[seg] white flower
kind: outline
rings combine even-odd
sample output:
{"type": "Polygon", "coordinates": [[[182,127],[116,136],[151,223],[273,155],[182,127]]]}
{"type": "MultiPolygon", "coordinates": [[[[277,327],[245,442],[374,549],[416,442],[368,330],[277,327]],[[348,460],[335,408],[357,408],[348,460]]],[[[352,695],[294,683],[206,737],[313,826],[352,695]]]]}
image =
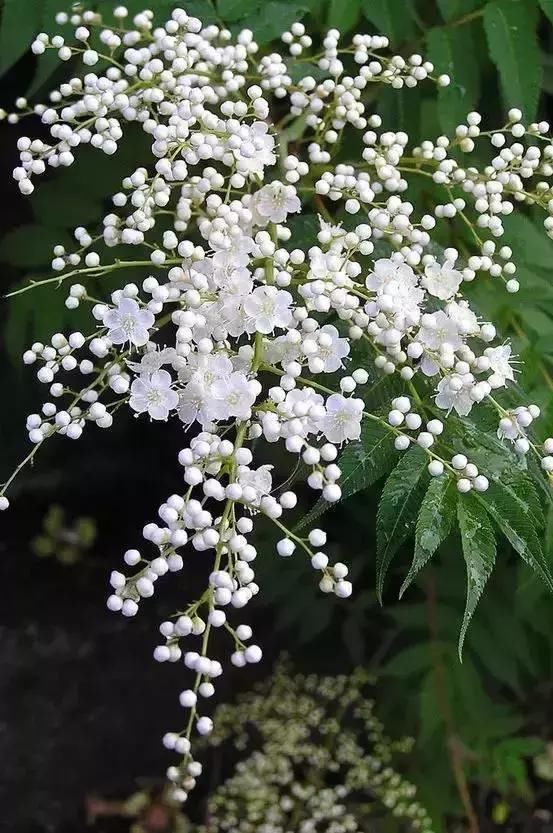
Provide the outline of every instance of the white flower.
{"type": "Polygon", "coordinates": [[[292,342],[284,335],[268,340],[264,341],[264,351],[263,353],[264,359],[267,363],[275,365],[279,363],[283,365],[296,360],[300,355],[300,347],[292,342]]]}
{"type": "Polygon", "coordinates": [[[116,308],[108,309],[103,318],[104,325],[109,328],[107,335],[113,344],[122,344],[129,342],[137,346],[143,346],[148,342],[149,338],[148,330],[153,326],[155,319],[154,315],[147,309],[141,309],[138,303],[134,299],[122,297],[116,308]]]}
{"type": "Polygon", "coordinates": [[[252,207],[256,224],[263,226],[269,223],[281,223],[285,222],[288,214],[300,212],[301,208],[301,203],[296,193],[296,189],[291,185],[285,185],[280,182],[276,181],[263,187],[253,195],[252,207]]]}
{"type": "MultiPolygon", "coordinates": [[[[417,277],[413,270],[408,264],[395,262],[389,259],[380,259],[374,263],[374,270],[365,280],[367,288],[372,289],[376,294],[375,302],[377,310],[389,314],[392,318],[394,325],[400,329],[405,329],[418,323],[420,318],[420,305],[424,299],[424,291],[417,286],[417,277]]],[[[370,301],[366,308],[369,313],[373,310],[370,301]]]]}
{"type": "Polygon", "coordinates": [[[422,325],[417,336],[417,340],[430,350],[439,350],[444,344],[448,344],[454,351],[462,345],[462,341],[457,324],[445,313],[441,310],[435,313],[425,315],[422,322],[422,325]]]}
{"type": "Polygon", "coordinates": [[[521,433],[516,416],[516,411],[514,413],[504,417],[501,419],[497,431],[497,435],[499,439],[507,439],[514,443],[519,437],[521,433]]]}
{"type": "Polygon", "coordinates": [[[134,380],[131,386],[131,394],[129,402],[131,408],[139,413],[147,412],[153,420],[167,420],[170,410],[175,409],[179,401],[179,394],[171,388],[172,382],[171,374],[164,370],[157,370],[148,377],[143,376],[134,380]]]}
{"type": "Polygon", "coordinates": [[[232,152],[236,160],[237,170],[244,175],[253,174],[263,175],[264,168],[276,164],[276,158],[274,152],[275,141],[273,136],[268,133],[268,125],[264,122],[256,121],[251,125],[241,124],[239,137],[241,141],[238,147],[232,146],[232,152]]]}
{"type": "Polygon", "coordinates": [[[336,371],[343,367],[342,359],[349,355],[350,349],[350,345],[348,339],[340,337],[339,332],[335,326],[329,324],[322,326],[318,332],[318,349],[316,353],[310,356],[308,361],[309,369],[313,372],[315,368],[312,365],[314,359],[319,358],[324,361],[324,372],[331,373],[336,371]],[[319,338],[323,334],[323,339],[319,338]],[[327,343],[330,338],[330,344],[327,343]]]}
{"type": "Polygon", "coordinates": [[[417,277],[413,270],[408,264],[401,262],[397,262],[391,259],[385,258],[381,258],[374,262],[373,272],[368,275],[365,282],[367,288],[377,292],[382,292],[391,281],[396,281],[408,285],[415,286],[417,283],[417,277]]]}
{"type": "Polygon", "coordinates": [[[225,420],[231,417],[235,417],[240,420],[248,420],[251,415],[251,408],[262,387],[257,380],[250,380],[243,374],[235,371],[227,378],[216,380],[211,386],[207,406],[211,419],[218,420],[225,420]]]}
{"type": "Polygon", "coordinates": [[[188,426],[197,420],[200,424],[205,425],[209,423],[210,419],[206,411],[207,390],[204,384],[200,381],[195,380],[189,382],[181,393],[179,398],[178,409],[179,418],[188,426]]]}
{"type": "Polygon", "coordinates": [[[140,375],[149,375],[158,370],[165,364],[178,364],[179,358],[175,348],[164,348],[161,350],[154,349],[144,353],[139,362],[126,361],[129,368],[140,375]]]}
{"type": "Polygon", "coordinates": [[[488,381],[493,388],[505,386],[506,381],[513,381],[514,377],[513,370],[510,363],[512,351],[510,345],[503,345],[495,348],[485,348],[484,355],[490,360],[490,368],[492,371],[492,375],[488,381]]]}
{"type": "Polygon", "coordinates": [[[331,394],[326,401],[326,415],[317,421],[317,426],[325,435],[330,442],[338,444],[347,440],[358,439],[361,432],[361,422],[363,410],[363,401],[356,398],[346,398],[339,394],[331,394]]]}
{"type": "Polygon", "coordinates": [[[216,380],[229,377],[233,370],[232,362],[226,354],[217,352],[206,355],[198,354],[191,354],[186,368],[180,378],[187,378],[200,383],[207,387],[211,385],[216,380]]]}
{"type": "Polygon", "coordinates": [[[293,319],[290,307],[294,300],[290,293],[272,286],[259,286],[244,300],[244,309],[248,317],[247,328],[249,332],[257,332],[265,334],[272,333],[275,327],[286,328],[291,324],[293,319]]]}
{"type": "Polygon", "coordinates": [[[449,302],[445,309],[450,319],[455,322],[459,331],[462,335],[474,335],[478,333],[480,329],[476,315],[470,308],[467,301],[463,300],[458,302],[454,301],[449,302]]]}
{"type": "Polygon", "coordinates": [[[231,270],[247,266],[250,259],[250,254],[255,246],[252,238],[246,235],[233,235],[221,233],[219,242],[210,237],[210,242],[215,251],[213,262],[216,269],[225,270],[231,270]]]}
{"type": "Polygon", "coordinates": [[[256,492],[257,504],[264,495],[270,494],[272,487],[272,480],[271,471],[273,466],[265,464],[254,470],[246,466],[238,466],[237,481],[243,488],[248,487],[252,487],[256,492]]]}
{"type": "MultiPolygon", "coordinates": [[[[324,401],[323,397],[312,389],[307,387],[302,389],[296,388],[286,394],[286,400],[278,406],[278,412],[293,421],[293,433],[298,436],[305,438],[310,434],[317,434],[317,425],[311,414],[324,408],[324,401]],[[299,422],[301,427],[297,428],[299,422]]],[[[291,432],[288,428],[288,423],[282,424],[282,436],[289,436],[291,432]]]]}
{"type": "Polygon", "coordinates": [[[462,376],[455,374],[443,378],[439,383],[437,387],[438,392],[435,398],[436,405],[443,410],[450,411],[453,409],[461,416],[465,416],[469,414],[475,401],[471,398],[470,391],[473,386],[474,380],[471,374],[466,374],[462,376]]]}
{"type": "Polygon", "coordinates": [[[442,264],[435,262],[427,265],[425,269],[425,274],[421,282],[422,284],[430,294],[442,300],[447,300],[453,297],[458,291],[463,278],[462,273],[454,268],[452,261],[446,261],[442,264]]]}

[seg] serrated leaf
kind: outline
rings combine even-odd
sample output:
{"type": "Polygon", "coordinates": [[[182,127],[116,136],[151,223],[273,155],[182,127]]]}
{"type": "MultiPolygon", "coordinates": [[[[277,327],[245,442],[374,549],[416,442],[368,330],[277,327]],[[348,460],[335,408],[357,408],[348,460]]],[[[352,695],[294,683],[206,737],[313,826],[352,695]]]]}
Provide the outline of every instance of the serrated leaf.
{"type": "Polygon", "coordinates": [[[553,592],[553,580],[550,562],[543,552],[541,542],[537,534],[530,506],[524,495],[520,495],[509,485],[498,481],[491,483],[487,493],[473,495],[479,500],[516,551],[523,559],[540,577],[549,590],[553,592]]]}
{"type": "Polygon", "coordinates": [[[516,106],[522,108],[526,123],[535,117],[540,89],[542,72],[535,26],[536,20],[535,13],[536,7],[533,0],[493,0],[485,6],[484,17],[484,25],[491,57],[497,68],[500,76],[504,98],[508,106],[516,106]]]}
{"type": "Polygon", "coordinates": [[[377,513],[377,559],[376,563],[377,581],[377,595],[381,601],[385,576],[391,560],[401,545],[414,530],[418,508],[423,497],[428,476],[427,471],[427,458],[425,453],[420,447],[412,447],[403,457],[389,476],[384,486],[377,513]]]}
{"type": "MultiPolygon", "coordinates": [[[[372,485],[392,468],[396,458],[394,452],[394,435],[391,430],[377,422],[370,420],[363,420],[361,436],[358,441],[350,442],[345,448],[338,461],[342,473],[340,484],[343,500],[372,485]]],[[[332,506],[321,498],[296,527],[299,530],[309,524],[332,506]]]]}
{"type": "Polygon", "coordinates": [[[418,573],[430,559],[449,534],[455,514],[456,496],[455,484],[451,478],[445,476],[437,478],[432,478],[420,508],[416,524],[415,547],[413,562],[406,578],[400,590],[400,598],[418,573]]]}
{"type": "Polygon", "coordinates": [[[405,0],[361,0],[361,7],[363,14],[368,21],[376,25],[379,29],[379,33],[385,35],[390,39],[393,47],[414,36],[415,30],[413,19],[406,9],[405,0]]]}
{"type": "Polygon", "coordinates": [[[468,627],[484,588],[495,564],[496,550],[496,543],[493,527],[484,508],[474,495],[470,493],[466,495],[458,495],[457,512],[463,553],[466,564],[467,574],[467,589],[466,604],[458,644],[459,657],[461,658],[463,645],[468,627]]]}
{"type": "Polygon", "coordinates": [[[330,27],[336,27],[342,32],[346,32],[354,27],[358,20],[360,13],[360,8],[361,0],[348,0],[348,3],[343,0],[330,0],[328,12],[327,23],[330,27]]]}
{"type": "Polygon", "coordinates": [[[473,53],[473,60],[467,62],[466,55],[473,49],[476,32],[476,26],[457,26],[451,29],[436,27],[428,30],[426,37],[429,58],[433,62],[437,73],[446,73],[452,78],[449,87],[438,89],[438,111],[441,127],[445,132],[454,130],[455,126],[465,120],[467,113],[475,108],[478,102],[480,90],[480,65],[477,51],[473,53]]]}

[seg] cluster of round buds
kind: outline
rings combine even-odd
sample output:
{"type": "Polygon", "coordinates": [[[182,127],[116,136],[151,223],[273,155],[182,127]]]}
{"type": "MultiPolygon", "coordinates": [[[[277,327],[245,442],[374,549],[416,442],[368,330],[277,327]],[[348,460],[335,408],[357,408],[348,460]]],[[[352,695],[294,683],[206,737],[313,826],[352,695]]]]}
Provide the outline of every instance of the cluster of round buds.
{"type": "MultiPolygon", "coordinates": [[[[534,404],[527,406],[520,406],[504,413],[499,423],[497,434],[500,439],[506,439],[512,442],[517,452],[523,455],[527,454],[531,448],[531,444],[527,436],[527,430],[531,425],[540,415],[540,408],[534,404]]],[[[543,459],[542,462],[543,467],[547,472],[547,464],[543,464],[543,459]]]]}
{"type": "Polygon", "coordinates": [[[306,34],[305,26],[300,22],[296,22],[292,24],[290,31],[283,32],[281,39],[288,47],[289,54],[295,57],[299,57],[302,53],[304,49],[312,46],[312,38],[306,34]]]}

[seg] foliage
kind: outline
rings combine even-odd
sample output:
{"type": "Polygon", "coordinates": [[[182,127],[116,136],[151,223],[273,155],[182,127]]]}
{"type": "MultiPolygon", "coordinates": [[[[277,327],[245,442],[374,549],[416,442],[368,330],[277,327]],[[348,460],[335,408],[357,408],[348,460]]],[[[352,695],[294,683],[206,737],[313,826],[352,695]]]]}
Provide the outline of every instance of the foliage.
{"type": "Polygon", "coordinates": [[[82,559],[83,555],[93,546],[96,536],[96,525],[93,519],[84,517],[76,519],[72,525],[67,524],[64,508],[57,505],[52,505],[45,516],[41,533],[32,540],[30,544],[32,551],[39,557],[52,557],[64,564],[74,564],[82,559]]]}

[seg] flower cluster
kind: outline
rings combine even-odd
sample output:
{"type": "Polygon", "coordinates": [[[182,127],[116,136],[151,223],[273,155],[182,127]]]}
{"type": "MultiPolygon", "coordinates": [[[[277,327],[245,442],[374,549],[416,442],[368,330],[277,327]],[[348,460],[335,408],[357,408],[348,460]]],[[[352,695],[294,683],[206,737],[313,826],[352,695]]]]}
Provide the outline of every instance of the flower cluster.
{"type": "Polygon", "coordinates": [[[386,812],[407,823],[411,830],[432,831],[431,818],[417,799],[415,786],[407,781],[395,768],[397,760],[412,749],[412,741],[405,738],[393,741],[386,737],[383,726],[375,714],[370,681],[361,669],[348,676],[326,677],[296,675],[286,662],[280,663],[272,677],[236,704],[220,706],[216,711],[216,728],[207,743],[210,747],[232,742],[240,753],[240,760],[231,776],[216,789],[208,801],[209,822],[204,833],[217,833],[230,830],[240,833],[256,833],[261,830],[342,833],[371,829],[371,817],[386,812]]]}
{"type": "MultiPolygon", "coordinates": [[[[132,617],[165,574],[182,570],[191,550],[209,554],[211,570],[204,594],[159,627],[163,638],[153,655],[157,661],[183,662],[194,674],[193,684],[180,695],[187,714],[183,731],[167,733],[164,744],[184,757],[171,774],[178,797],[184,799],[201,771],[190,746],[193,733],[208,734],[213,725],[203,706],[223,668],[211,654],[209,636],[215,628],[228,633],[231,661],[238,667],[261,660],[249,624],[234,622],[235,612],[256,596],[254,525],[264,519],[279,530],[278,555],[305,554],[316,572],[321,590],[345,598],[353,592],[346,564],[330,564],[323,529],[297,535],[282,518],[296,506],[297,494],[278,481],[263,455],[266,444],[281,443],[294,467],[302,460],[308,486],[330,504],[341,499],[339,449],[360,438],[364,420],[389,432],[399,452],[418,445],[427,456],[430,475],[453,478],[459,492],[486,491],[489,479],[463,454],[454,454],[444,439],[448,413],[465,417],[482,401],[498,411],[499,435],[513,441],[517,452],[537,454],[546,473],[553,471],[553,438],[537,448],[525,430],[540,413],[535,404],[506,411],[492,395],[513,380],[511,347],[497,340],[494,324],[480,320],[463,294],[464,285],[485,274],[512,293],[518,288],[511,248],[494,243],[505,232],[500,218],[529,201],[546,209],[545,231],[553,235],[552,146],[544,123],[523,126],[520,111],[511,110],[507,125],[493,134],[481,131],[479,114],[472,112],[451,141],[443,135],[408,152],[408,135],[385,129],[363,94],[374,83],[409,89],[428,78],[443,86],[450,81],[419,55],[389,55],[386,37],[360,34],[344,46],[337,30],[329,31],[312,63],[319,71],[293,83],[288,58],[274,52],[262,56],[249,29],[236,35],[175,9],[165,24],[154,26],[151,12],[139,13],[128,27],[126,9],[117,7],[111,24],[92,11],[72,14],[76,43],[42,33],[33,44],[35,54],[55,49],[62,61],[77,56],[86,68],[51,93],[49,104],[27,109],[49,127],[51,140],[21,137],[15,178],[24,195],[47,169],[71,165],[83,144],[112,156],[131,131],[143,130],[151,140],[151,157],[126,174],[99,229],[75,228],[75,252],[55,246],[50,283],[69,284],[66,307],[91,304],[92,333],[54,334],[50,344],[34,343],[22,357],[49,391],[48,401],[26,420],[32,451],[0,489],[0,510],[9,506],[5,491],[46,440],[57,434],[74,440],[91,427],[109,428],[121,407],[152,421],[179,420],[194,436],[178,453],[184,484],[158,508],[159,522],[146,524],[142,535],[153,556],[132,548],[123,555],[129,574],[113,571],[108,608],[132,617]],[[454,218],[472,230],[473,255],[436,247],[432,230],[454,218]],[[422,216],[405,196],[412,178],[423,175],[443,187],[444,201],[422,216]],[[402,390],[384,414],[367,407],[365,391],[374,374],[395,376],[402,390]],[[142,283],[125,282],[102,301],[90,296],[86,281],[147,268],[142,283]],[[351,162],[336,161],[340,137],[346,128],[359,136],[359,158],[351,162]],[[480,137],[495,154],[483,169],[461,163],[480,137]],[[296,118],[301,139],[294,154],[278,142],[281,125],[296,118]],[[308,243],[299,232],[298,213],[315,220],[308,243]],[[128,259],[110,257],[114,246],[128,250],[128,259]],[[354,358],[356,344],[366,348],[364,361],[354,358]]],[[[312,46],[301,23],[282,36],[293,58],[312,46]]]]}

